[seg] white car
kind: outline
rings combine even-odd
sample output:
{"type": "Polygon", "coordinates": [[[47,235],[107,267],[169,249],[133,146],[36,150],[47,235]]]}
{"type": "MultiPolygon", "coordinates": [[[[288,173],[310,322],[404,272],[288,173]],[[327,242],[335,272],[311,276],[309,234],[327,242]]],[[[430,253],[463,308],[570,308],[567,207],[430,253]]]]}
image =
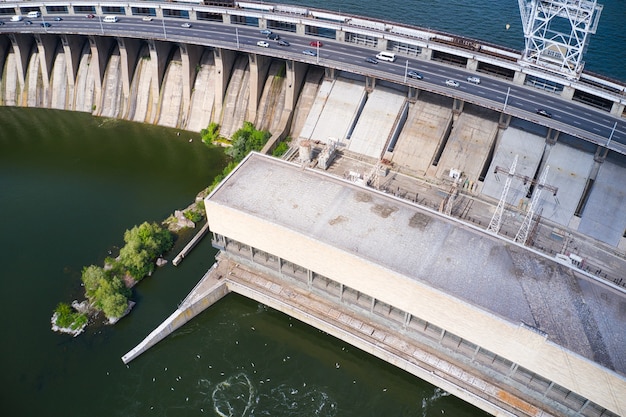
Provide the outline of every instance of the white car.
{"type": "Polygon", "coordinates": [[[193,26],[189,23],[183,23],[182,25],[181,23],[181,27],[186,28],[190,28],[193,26]]]}
{"type": "Polygon", "coordinates": [[[479,77],[475,76],[469,76],[467,79],[468,82],[471,83],[478,85],[481,81],[479,77]]]}
{"type": "Polygon", "coordinates": [[[445,83],[447,86],[456,88],[459,87],[459,83],[457,81],[450,79],[449,79],[445,81],[445,83]]]}
{"type": "Polygon", "coordinates": [[[269,47],[269,43],[265,41],[258,41],[256,44],[257,46],[267,48],[269,47]]]}
{"type": "Polygon", "coordinates": [[[141,19],[145,22],[149,22],[153,20],[153,17],[149,16],[145,16],[141,19]]]}

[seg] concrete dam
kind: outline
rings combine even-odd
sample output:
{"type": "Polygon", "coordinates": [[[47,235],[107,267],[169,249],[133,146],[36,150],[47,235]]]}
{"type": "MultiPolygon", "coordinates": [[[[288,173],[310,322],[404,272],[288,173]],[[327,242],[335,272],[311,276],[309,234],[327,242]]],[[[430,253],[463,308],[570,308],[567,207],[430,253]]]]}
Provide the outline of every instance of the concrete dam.
{"type": "MultiPolygon", "coordinates": [[[[563,134],[531,110],[506,112],[489,99],[481,106],[476,93],[443,88],[445,77],[425,64],[460,72],[458,78],[479,71],[485,91],[500,82],[525,91],[533,102],[589,97],[568,88],[550,94],[531,86],[524,68],[496,73],[494,67],[471,57],[460,65],[446,61],[453,53],[432,50],[432,42],[418,48],[386,41],[387,27],[375,47],[398,52],[435,80],[429,83],[407,82],[381,65],[366,70],[355,64],[327,65],[312,58],[301,59],[300,50],[281,57],[275,48],[257,48],[258,29],[270,27],[289,37],[283,11],[251,28],[229,12],[205,14],[203,24],[219,22],[219,31],[237,31],[237,49],[174,41],[93,32],[74,34],[0,30],[0,105],[84,111],[95,115],[197,131],[215,121],[227,138],[247,120],[272,133],[272,140],[293,137],[286,161],[253,155],[205,203],[214,245],[222,258],[171,317],[123,360],[131,360],[228,292],[238,292],[350,341],[355,345],[436,384],[495,415],[571,416],[623,416],[626,333],[623,329],[626,218],[623,209],[626,167],[618,151],[574,134],[563,134]],[[239,35],[249,30],[249,46],[239,49],[239,35]],[[518,294],[517,303],[503,302],[501,294],[518,294]],[[490,226],[501,205],[501,223],[490,226]],[[516,238],[525,225],[528,237],[516,238]],[[463,262],[453,255],[469,253],[463,262]],[[334,163],[328,152],[338,153],[334,163]]],[[[373,39],[342,21],[324,46],[350,49],[373,39]]],[[[293,41],[309,46],[312,24],[291,22],[293,41]]],[[[608,117],[624,117],[623,102],[606,100],[601,106],[608,117]]],[[[71,16],[77,26],[88,19],[71,16]]],[[[95,8],[71,13],[106,12],[95,8]]],[[[190,21],[201,26],[193,11],[190,21]]]]}
{"type": "MultiPolygon", "coordinates": [[[[39,107],[92,113],[97,116],[117,118],[194,131],[199,131],[213,121],[220,124],[222,135],[228,137],[246,121],[252,121],[259,128],[277,132],[288,128],[282,114],[291,110],[286,103],[285,62],[272,61],[261,56],[255,57],[224,50],[220,51],[191,45],[121,38],[70,36],[41,36],[36,39],[27,35],[11,35],[16,37],[21,51],[19,56],[14,53],[6,37],[2,43],[3,69],[0,87],[0,104],[7,106],[39,107]],[[251,72],[255,78],[251,82],[251,72]]],[[[307,83],[318,84],[323,73],[318,69],[310,74],[307,83]]]]}

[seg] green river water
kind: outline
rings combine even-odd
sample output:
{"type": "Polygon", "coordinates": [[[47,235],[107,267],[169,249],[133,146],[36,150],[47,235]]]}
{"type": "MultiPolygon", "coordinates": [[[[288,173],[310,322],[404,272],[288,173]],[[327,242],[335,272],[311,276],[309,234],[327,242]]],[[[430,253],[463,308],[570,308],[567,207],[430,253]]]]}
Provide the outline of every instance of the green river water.
{"type": "Polygon", "coordinates": [[[135,287],[133,299],[138,302],[132,313],[114,326],[93,326],[76,338],[50,331],[50,317],[57,303],[84,297],[80,283],[81,268],[91,264],[101,265],[108,252],[123,244],[123,232],[144,221],[161,221],[177,209],[185,208],[227,163],[221,148],[206,148],[195,133],[93,117],[83,114],[48,110],[0,107],[0,233],[1,359],[0,410],[4,416],[333,416],[434,416],[477,417],[485,414],[444,392],[319,331],[253,301],[231,294],[127,366],[119,359],[167,317],[213,263],[215,252],[207,238],[177,267],[168,264],[135,287]]]}

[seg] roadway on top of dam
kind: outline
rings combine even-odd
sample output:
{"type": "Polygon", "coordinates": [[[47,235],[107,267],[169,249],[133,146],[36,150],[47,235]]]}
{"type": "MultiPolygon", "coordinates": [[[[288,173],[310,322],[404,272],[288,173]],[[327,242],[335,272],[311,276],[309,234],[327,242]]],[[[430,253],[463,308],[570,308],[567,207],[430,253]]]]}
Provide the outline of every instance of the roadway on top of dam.
{"type": "Polygon", "coordinates": [[[393,62],[366,63],[365,58],[374,56],[378,50],[325,38],[298,35],[292,32],[274,31],[290,42],[291,46],[280,46],[275,42],[269,41],[271,47],[263,48],[256,45],[257,41],[265,39],[258,27],[176,18],[154,18],[149,22],[143,21],[141,16],[120,16],[118,23],[105,23],[99,14],[90,19],[82,15],[53,14],[64,20],[54,21],[51,16],[36,18],[32,24],[21,22],[7,22],[0,27],[0,33],[72,34],[129,37],[196,44],[212,47],[219,47],[304,62],[311,64],[334,68],[393,82],[444,95],[510,114],[515,117],[543,125],[605,147],[626,155],[626,122],[605,112],[530,87],[517,85],[504,79],[481,74],[481,82],[478,86],[464,80],[475,73],[462,68],[422,59],[398,55],[399,59],[393,62]],[[418,80],[407,77],[408,70],[418,70],[423,76],[423,80],[418,80]],[[447,87],[445,82],[448,78],[460,81],[457,88],[447,87]],[[553,114],[551,118],[540,116],[536,112],[539,107],[553,114]],[[323,41],[323,46],[318,48],[309,45],[312,39],[323,41]],[[318,56],[307,56],[302,53],[306,48],[318,53],[318,56]],[[190,23],[191,27],[182,27],[182,23],[190,23]],[[43,26],[45,21],[50,27],[43,26]]]}

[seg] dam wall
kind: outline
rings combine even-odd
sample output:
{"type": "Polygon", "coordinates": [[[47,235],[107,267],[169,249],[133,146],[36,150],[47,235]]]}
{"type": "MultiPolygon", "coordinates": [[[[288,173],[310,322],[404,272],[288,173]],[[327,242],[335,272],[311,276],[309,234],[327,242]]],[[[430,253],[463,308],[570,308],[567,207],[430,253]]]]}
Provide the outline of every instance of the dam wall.
{"type": "Polygon", "coordinates": [[[192,45],[125,38],[60,35],[0,35],[0,105],[44,108],[88,112],[96,116],[115,118],[199,132],[213,122],[220,124],[222,136],[229,137],[247,121],[251,121],[259,128],[273,132],[289,133],[292,109],[300,91],[285,82],[287,76],[304,80],[308,67],[301,65],[289,65],[301,75],[286,74],[286,61],[267,58],[264,71],[255,71],[253,83],[251,79],[251,67],[248,55],[221,51],[217,60],[216,49],[192,45]],[[250,96],[252,86],[257,92],[255,97],[250,96]]]}

